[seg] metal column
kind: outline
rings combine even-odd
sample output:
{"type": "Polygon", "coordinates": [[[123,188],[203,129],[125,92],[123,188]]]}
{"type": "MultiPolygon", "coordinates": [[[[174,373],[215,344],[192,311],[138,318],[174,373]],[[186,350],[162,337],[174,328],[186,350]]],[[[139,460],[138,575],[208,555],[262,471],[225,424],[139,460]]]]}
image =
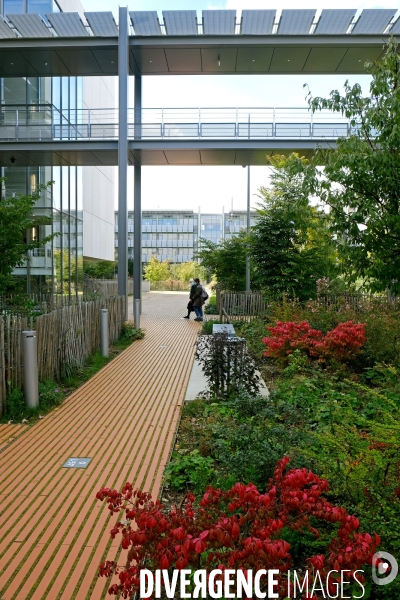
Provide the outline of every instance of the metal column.
{"type": "MultiPolygon", "coordinates": [[[[247,234],[251,233],[250,232],[250,165],[247,166],[247,234]]],[[[246,259],[246,291],[250,293],[250,256],[247,250],[246,259]]]]}
{"type": "MultiPolygon", "coordinates": [[[[142,218],[141,195],[141,165],[135,165],[134,170],[134,250],[133,263],[134,285],[134,313],[135,327],[140,328],[141,300],[142,274],[142,218]]],[[[140,76],[135,76],[134,100],[135,126],[135,138],[141,139],[141,122],[142,100],[142,80],[140,76]]]]}
{"type": "Polygon", "coordinates": [[[125,318],[128,319],[128,215],[127,192],[128,164],[128,108],[129,50],[128,7],[119,7],[119,26],[118,59],[119,98],[118,115],[119,119],[118,162],[118,272],[118,294],[125,296],[125,318]]]}

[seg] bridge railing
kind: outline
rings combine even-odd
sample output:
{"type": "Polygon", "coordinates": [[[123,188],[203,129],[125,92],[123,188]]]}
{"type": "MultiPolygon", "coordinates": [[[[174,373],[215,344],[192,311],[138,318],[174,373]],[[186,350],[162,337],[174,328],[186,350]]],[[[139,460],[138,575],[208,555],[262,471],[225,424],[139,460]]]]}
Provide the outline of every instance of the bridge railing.
{"type": "MultiPolygon", "coordinates": [[[[250,107],[244,108],[147,108],[140,111],[128,110],[128,138],[165,140],[178,139],[285,139],[335,139],[348,136],[352,129],[347,118],[324,110],[312,115],[306,108],[286,107],[273,108],[250,107]]],[[[118,138],[118,109],[78,109],[62,111],[49,104],[33,105],[0,105],[0,141],[23,140],[45,141],[54,140],[112,140],[118,138]]]]}

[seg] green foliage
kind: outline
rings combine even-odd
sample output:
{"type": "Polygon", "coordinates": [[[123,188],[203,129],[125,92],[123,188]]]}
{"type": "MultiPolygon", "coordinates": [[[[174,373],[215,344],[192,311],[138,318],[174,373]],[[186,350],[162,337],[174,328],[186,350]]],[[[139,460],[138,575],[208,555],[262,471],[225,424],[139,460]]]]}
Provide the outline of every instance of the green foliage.
{"type": "Polygon", "coordinates": [[[177,265],[174,271],[174,276],[175,274],[177,280],[182,281],[188,283],[191,278],[198,278],[201,280],[206,280],[207,276],[206,269],[195,261],[186,261],[188,262],[181,263],[177,265]]]}
{"type": "Polygon", "coordinates": [[[245,340],[241,338],[230,338],[226,333],[211,335],[202,335],[197,345],[196,357],[200,364],[208,384],[208,393],[212,396],[220,399],[229,398],[244,388],[251,397],[259,393],[260,379],[256,369],[255,364],[248,352],[245,340]]]}
{"type": "Polygon", "coordinates": [[[369,95],[363,96],[360,84],[350,85],[346,80],[343,96],[336,90],[332,91],[328,99],[310,96],[309,104],[313,113],[324,108],[346,116],[351,122],[352,136],[338,140],[336,150],[319,150],[311,165],[304,170],[306,183],[310,194],[320,197],[331,209],[332,229],[338,236],[338,246],[345,270],[352,281],[362,277],[366,289],[377,291],[389,290],[394,294],[400,293],[400,212],[399,208],[400,170],[400,57],[395,39],[391,37],[382,57],[378,61],[366,63],[366,70],[372,77],[369,95]],[[320,164],[324,164],[324,177],[320,178],[320,164]]]}
{"type": "MultiPolygon", "coordinates": [[[[47,236],[37,241],[27,241],[27,231],[38,225],[51,225],[52,219],[45,217],[33,217],[33,210],[40,197],[41,191],[51,187],[51,182],[44,186],[39,186],[37,191],[33,194],[1,199],[0,204],[0,295],[6,295],[15,290],[16,281],[12,273],[15,268],[23,265],[27,258],[28,252],[41,247],[53,239],[54,235],[47,236]]],[[[0,185],[5,179],[0,177],[0,185]]]]}
{"type": "MultiPolygon", "coordinates": [[[[202,265],[218,282],[224,290],[240,291],[246,289],[246,254],[247,250],[246,237],[246,232],[242,231],[238,235],[222,241],[218,243],[203,239],[201,241],[201,247],[197,255],[200,259],[202,265]]],[[[258,289],[257,276],[252,264],[251,267],[252,271],[251,273],[252,289],[258,289]]]]}
{"type": "Polygon", "coordinates": [[[85,274],[93,278],[98,279],[113,279],[116,269],[116,261],[109,261],[102,260],[98,261],[83,261],[83,270],[85,274]]]}
{"type": "Polygon", "coordinates": [[[144,278],[149,281],[164,281],[171,278],[171,272],[170,263],[167,261],[159,261],[156,256],[152,255],[149,262],[147,264],[144,269],[145,273],[144,278]]]}
{"type": "Polygon", "coordinates": [[[164,473],[164,481],[174,489],[178,491],[184,491],[189,484],[197,493],[203,492],[214,471],[213,467],[214,463],[213,459],[209,457],[204,457],[200,455],[198,450],[192,450],[190,453],[174,452],[170,463],[164,473]]]}
{"type": "MultiPolygon", "coordinates": [[[[369,299],[360,297],[358,302],[347,303],[346,299],[339,297],[337,301],[327,304],[322,301],[309,302],[305,303],[291,302],[284,299],[283,302],[274,302],[269,305],[268,324],[265,326],[273,325],[278,321],[289,321],[300,322],[305,320],[309,322],[312,328],[319,330],[324,334],[333,329],[340,323],[348,321],[361,322],[366,324],[366,336],[367,340],[362,351],[355,361],[355,366],[358,370],[372,366],[376,363],[389,363],[398,364],[400,357],[400,306],[396,303],[389,303],[384,299],[369,299]]],[[[261,324],[260,320],[256,321],[261,324]]]]}
{"type": "Polygon", "coordinates": [[[8,396],[5,405],[5,411],[2,420],[4,422],[10,421],[17,422],[21,422],[24,418],[25,420],[38,418],[40,415],[44,415],[51,410],[60,405],[67,395],[65,388],[56,382],[48,380],[39,383],[39,407],[34,409],[26,406],[23,392],[15,388],[8,396]]]}
{"type": "Polygon", "coordinates": [[[144,332],[140,329],[136,329],[135,326],[134,321],[130,320],[123,322],[123,329],[122,327],[123,335],[123,339],[127,340],[128,341],[133,341],[139,339],[143,339],[144,335],[144,332]]]}
{"type": "Polygon", "coordinates": [[[249,237],[251,255],[257,278],[270,296],[280,298],[285,295],[303,300],[315,297],[317,292],[317,280],[327,276],[335,276],[337,269],[333,242],[327,226],[328,217],[325,213],[309,203],[309,197],[304,185],[304,176],[299,169],[294,169],[293,165],[301,164],[306,168],[308,161],[293,154],[287,158],[280,156],[268,158],[272,168],[270,188],[261,187],[260,192],[263,202],[258,213],[258,217],[249,237]]]}
{"type": "Polygon", "coordinates": [[[201,334],[204,335],[211,335],[213,331],[213,325],[216,324],[220,324],[222,323],[218,320],[206,320],[208,321],[203,321],[202,325],[201,334]]]}

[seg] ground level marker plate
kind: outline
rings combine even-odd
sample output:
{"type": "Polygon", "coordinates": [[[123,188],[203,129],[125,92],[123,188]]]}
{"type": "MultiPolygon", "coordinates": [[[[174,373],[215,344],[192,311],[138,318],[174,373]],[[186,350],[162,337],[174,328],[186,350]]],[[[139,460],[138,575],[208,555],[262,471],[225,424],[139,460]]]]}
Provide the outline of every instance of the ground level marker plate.
{"type": "Polygon", "coordinates": [[[63,468],[76,468],[83,469],[87,467],[91,461],[93,459],[89,458],[70,458],[63,464],[63,468]]]}

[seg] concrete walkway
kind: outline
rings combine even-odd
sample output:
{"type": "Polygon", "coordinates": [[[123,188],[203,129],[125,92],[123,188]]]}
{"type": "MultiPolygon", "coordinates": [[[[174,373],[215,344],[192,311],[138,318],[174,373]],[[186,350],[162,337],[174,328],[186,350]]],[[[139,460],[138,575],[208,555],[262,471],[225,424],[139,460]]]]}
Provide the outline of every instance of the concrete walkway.
{"type": "MultiPolygon", "coordinates": [[[[0,600],[99,600],[107,597],[107,580],[96,576],[101,560],[117,558],[119,540],[110,540],[109,532],[117,517],[109,517],[106,506],[95,499],[96,492],[103,486],[120,488],[127,481],[157,496],[176,429],[192,366],[199,324],[180,319],[185,314],[186,294],[152,292],[143,296],[142,328],[146,331],[145,338],[135,343],[68,398],[63,405],[20,435],[21,429],[12,431],[12,440],[0,454],[0,600]],[[70,469],[61,467],[71,457],[88,457],[92,459],[87,469],[70,469]]],[[[7,431],[2,443],[9,440],[7,431]]]]}

